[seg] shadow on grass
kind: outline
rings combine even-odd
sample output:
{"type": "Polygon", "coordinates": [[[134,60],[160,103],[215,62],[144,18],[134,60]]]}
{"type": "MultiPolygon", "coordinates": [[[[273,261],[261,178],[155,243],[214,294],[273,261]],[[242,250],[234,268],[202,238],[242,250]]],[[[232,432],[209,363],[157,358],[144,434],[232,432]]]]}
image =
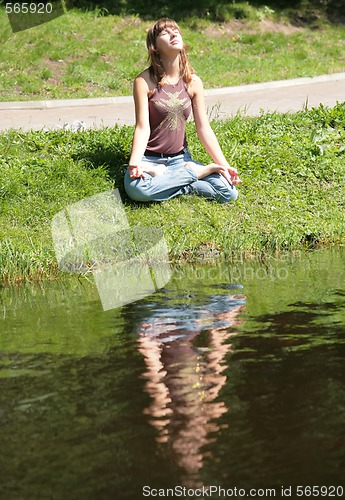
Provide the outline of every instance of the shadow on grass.
{"type": "Polygon", "coordinates": [[[78,160],[85,161],[89,169],[90,168],[97,169],[101,167],[107,170],[109,176],[114,182],[114,188],[118,189],[123,199],[128,199],[124,189],[124,178],[128,163],[128,155],[126,151],[116,148],[116,147],[98,144],[97,148],[88,150],[75,152],[71,155],[74,160],[78,160]]]}
{"type": "Polygon", "coordinates": [[[81,152],[72,155],[73,159],[87,162],[88,168],[96,169],[101,167],[105,168],[110,177],[114,183],[114,189],[118,189],[122,200],[126,205],[130,205],[132,208],[139,207],[146,208],[161,202],[156,202],[141,203],[133,201],[129,198],[124,188],[124,178],[128,164],[129,155],[126,150],[117,149],[111,146],[98,145],[97,149],[85,152],[81,152]]]}
{"type": "Polygon", "coordinates": [[[73,161],[81,162],[84,167],[92,170],[103,169],[107,175],[114,183],[114,188],[118,189],[123,199],[128,199],[124,189],[124,178],[130,155],[133,132],[133,127],[122,126],[124,127],[114,126],[116,127],[108,127],[98,130],[88,129],[79,134],[71,133],[67,132],[64,140],[65,144],[69,149],[69,155],[73,161]]]}

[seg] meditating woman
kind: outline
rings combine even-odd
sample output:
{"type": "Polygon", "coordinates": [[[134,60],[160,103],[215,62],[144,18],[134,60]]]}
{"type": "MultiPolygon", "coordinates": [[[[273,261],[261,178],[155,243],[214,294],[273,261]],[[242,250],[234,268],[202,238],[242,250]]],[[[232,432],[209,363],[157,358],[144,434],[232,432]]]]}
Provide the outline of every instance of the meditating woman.
{"type": "Polygon", "coordinates": [[[165,18],[157,21],[147,34],[147,44],[150,66],[136,77],[133,90],[136,117],[136,121],[131,154],[125,177],[125,190],[130,198],[139,202],[162,201],[183,194],[195,194],[224,203],[237,199],[238,193],[235,185],[241,183],[236,169],[230,166],[225,157],[209,122],[206,111],[202,81],[195,73],[188,60],[180,29],[175,21],[165,18]],[[192,110],[199,139],[214,162],[207,165],[203,165],[193,160],[188,150],[186,138],[186,122],[192,110]]]}

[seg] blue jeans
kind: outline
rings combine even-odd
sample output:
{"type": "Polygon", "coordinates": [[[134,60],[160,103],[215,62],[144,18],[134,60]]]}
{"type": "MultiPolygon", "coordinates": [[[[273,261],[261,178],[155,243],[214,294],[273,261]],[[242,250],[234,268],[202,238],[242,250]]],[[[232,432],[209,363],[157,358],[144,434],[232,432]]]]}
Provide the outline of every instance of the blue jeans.
{"type": "Polygon", "coordinates": [[[199,180],[192,168],[184,166],[186,162],[190,162],[201,165],[192,159],[190,153],[186,150],[183,154],[173,157],[164,158],[149,156],[142,157],[142,166],[146,163],[150,169],[166,167],[165,174],[154,176],[144,171],[144,177],[132,179],[129,177],[128,168],[125,175],[124,184],[127,195],[133,200],[141,202],[160,201],[167,200],[179,195],[197,194],[206,198],[215,200],[220,203],[225,203],[236,200],[238,196],[238,192],[235,186],[229,184],[227,180],[221,175],[216,173],[199,180]]]}

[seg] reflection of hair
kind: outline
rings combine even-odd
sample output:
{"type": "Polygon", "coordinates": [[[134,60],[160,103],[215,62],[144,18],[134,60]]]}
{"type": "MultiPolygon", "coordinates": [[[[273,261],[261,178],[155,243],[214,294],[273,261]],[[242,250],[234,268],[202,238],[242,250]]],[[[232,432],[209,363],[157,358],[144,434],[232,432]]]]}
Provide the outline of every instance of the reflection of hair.
{"type": "MultiPolygon", "coordinates": [[[[149,70],[150,76],[156,83],[160,83],[165,75],[165,71],[158,52],[156,48],[156,41],[157,37],[164,29],[168,28],[177,29],[181,35],[180,29],[176,22],[167,18],[162,18],[157,21],[152,28],[148,30],[147,35],[146,42],[150,64],[149,70]]],[[[188,60],[185,48],[184,46],[180,53],[180,75],[186,84],[191,82],[194,71],[188,60]]]]}

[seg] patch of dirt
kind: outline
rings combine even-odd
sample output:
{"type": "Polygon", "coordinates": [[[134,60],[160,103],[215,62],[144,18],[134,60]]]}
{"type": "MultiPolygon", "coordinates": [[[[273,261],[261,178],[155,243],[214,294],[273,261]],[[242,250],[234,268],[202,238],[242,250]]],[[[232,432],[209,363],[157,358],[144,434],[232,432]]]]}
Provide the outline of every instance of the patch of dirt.
{"type": "Polygon", "coordinates": [[[130,26],[136,26],[134,27],[142,26],[142,21],[139,17],[125,16],[124,17],[124,18],[115,24],[113,28],[112,27],[112,32],[116,34],[120,33],[123,29],[127,30],[129,25],[130,26]]]}
{"type": "Polygon", "coordinates": [[[287,36],[300,31],[302,28],[291,24],[285,23],[281,21],[277,22],[268,19],[264,19],[254,24],[239,20],[235,20],[217,25],[212,25],[205,30],[206,34],[211,37],[218,37],[226,35],[234,36],[239,33],[246,33],[250,34],[257,33],[282,33],[287,36]]]}
{"type": "Polygon", "coordinates": [[[274,22],[271,20],[266,19],[268,20],[264,20],[260,21],[259,26],[260,31],[265,32],[282,33],[285,35],[289,35],[301,31],[301,28],[296,26],[292,24],[288,24],[283,22],[274,22]]]}
{"type": "Polygon", "coordinates": [[[60,81],[63,73],[64,68],[67,66],[68,62],[64,60],[60,60],[52,59],[48,57],[44,59],[43,63],[46,68],[50,71],[52,76],[47,80],[51,83],[56,83],[60,81]]]}

